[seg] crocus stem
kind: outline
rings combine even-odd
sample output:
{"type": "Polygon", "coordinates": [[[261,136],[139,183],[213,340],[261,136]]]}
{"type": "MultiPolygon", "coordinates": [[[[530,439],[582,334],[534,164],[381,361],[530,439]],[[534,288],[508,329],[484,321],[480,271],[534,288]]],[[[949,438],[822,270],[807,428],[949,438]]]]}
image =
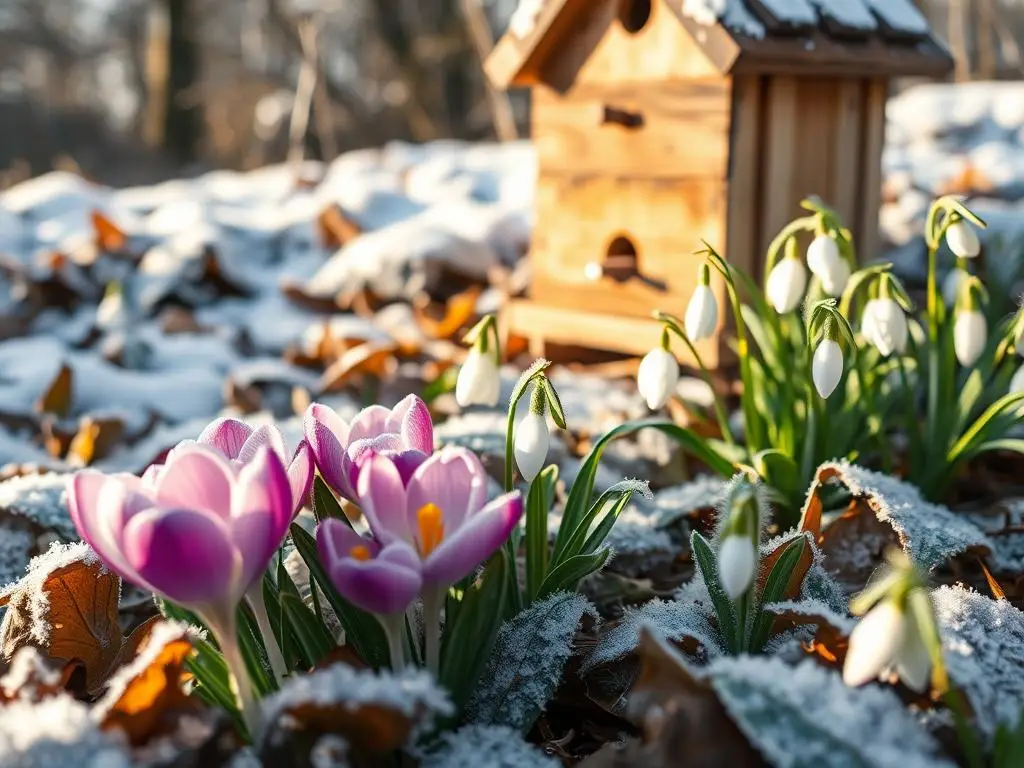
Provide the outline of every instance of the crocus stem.
{"type": "Polygon", "coordinates": [[[398,671],[404,668],[405,664],[404,634],[405,628],[405,614],[385,615],[378,614],[377,617],[383,628],[387,638],[392,670],[398,671]]]}
{"type": "Polygon", "coordinates": [[[238,641],[235,621],[233,617],[217,622],[207,622],[220,648],[231,675],[230,686],[233,693],[249,734],[250,740],[253,744],[258,744],[262,734],[263,723],[260,708],[254,692],[248,672],[238,641]]]}
{"type": "Polygon", "coordinates": [[[427,669],[437,676],[439,669],[440,645],[441,635],[440,616],[446,590],[438,587],[427,587],[423,594],[425,649],[425,657],[427,669]]]}
{"type": "Polygon", "coordinates": [[[270,622],[265,599],[262,580],[260,580],[247,592],[246,597],[256,619],[258,627],[263,638],[272,671],[279,685],[283,681],[288,672],[286,663],[270,622]]]}

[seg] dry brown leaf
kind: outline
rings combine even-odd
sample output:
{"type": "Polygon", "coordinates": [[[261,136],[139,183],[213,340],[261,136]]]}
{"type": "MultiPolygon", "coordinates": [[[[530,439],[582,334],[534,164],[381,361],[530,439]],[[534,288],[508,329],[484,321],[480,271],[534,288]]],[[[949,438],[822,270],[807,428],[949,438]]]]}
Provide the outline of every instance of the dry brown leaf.
{"type": "Polygon", "coordinates": [[[35,404],[35,411],[42,413],[53,413],[62,417],[68,416],[71,410],[73,386],[73,370],[65,362],[35,404]]]}
{"type": "Polygon", "coordinates": [[[87,466],[97,460],[105,457],[121,442],[124,435],[124,421],[116,417],[104,418],[83,417],[80,422],[78,431],[71,440],[66,457],[72,466],[80,467],[87,466]]]}
{"type": "Polygon", "coordinates": [[[407,715],[379,704],[367,704],[354,706],[350,703],[338,702],[332,703],[304,702],[284,711],[305,729],[323,733],[339,734],[358,752],[380,755],[390,753],[404,745],[407,741],[414,722],[407,715]]]}
{"type": "Polygon", "coordinates": [[[325,209],[318,218],[318,229],[322,245],[327,249],[336,249],[362,234],[362,228],[350,218],[335,204],[325,209]]]}
{"type": "MultiPolygon", "coordinates": [[[[784,599],[796,599],[799,595],[805,577],[813,562],[813,552],[811,546],[805,542],[804,548],[799,561],[793,571],[784,594],[784,599]]],[[[759,591],[763,589],[772,570],[784,551],[795,539],[791,539],[781,544],[774,550],[762,559],[758,579],[759,591]]]]}
{"type": "Polygon", "coordinates": [[[814,637],[804,646],[804,650],[819,659],[823,664],[836,668],[841,667],[845,659],[849,638],[843,629],[834,625],[827,616],[811,613],[800,613],[788,611],[777,614],[773,622],[772,631],[773,636],[800,627],[814,626],[815,630],[814,637]]]}
{"type": "Polygon", "coordinates": [[[319,384],[321,394],[341,390],[355,375],[370,375],[379,379],[383,378],[397,366],[395,357],[402,349],[400,344],[391,341],[385,342],[365,343],[344,352],[339,359],[324,371],[319,384]]]}
{"type": "Polygon", "coordinates": [[[61,668],[58,664],[42,656],[36,648],[28,646],[20,649],[11,663],[10,667],[0,679],[0,705],[15,700],[39,702],[43,699],[58,695],[66,689],[71,678],[79,666],[77,662],[68,663],[61,668]]]}
{"type": "Polygon", "coordinates": [[[106,216],[99,211],[92,211],[91,220],[97,248],[102,251],[109,253],[117,253],[123,251],[127,244],[127,235],[106,216]]]}
{"type": "Polygon", "coordinates": [[[414,317],[421,331],[430,339],[452,339],[476,317],[476,306],[482,291],[481,286],[475,285],[462,292],[453,296],[441,307],[439,312],[432,312],[432,302],[419,300],[413,304],[414,317]],[[441,314],[438,319],[434,314],[441,314]]]}
{"type": "Polygon", "coordinates": [[[85,668],[87,686],[91,691],[100,689],[112,670],[124,640],[118,621],[118,604],[120,592],[120,577],[106,570],[98,559],[89,561],[77,560],[53,570],[40,588],[28,577],[0,598],[0,606],[7,604],[7,610],[0,628],[0,658],[9,662],[21,647],[34,646],[49,659],[66,663],[79,661],[85,668]],[[37,629],[48,624],[49,630],[41,636],[37,629]]]}
{"type": "Polygon", "coordinates": [[[982,570],[987,583],[995,599],[1004,601],[1007,597],[1005,590],[994,577],[982,559],[978,558],[978,562],[982,570]]]}

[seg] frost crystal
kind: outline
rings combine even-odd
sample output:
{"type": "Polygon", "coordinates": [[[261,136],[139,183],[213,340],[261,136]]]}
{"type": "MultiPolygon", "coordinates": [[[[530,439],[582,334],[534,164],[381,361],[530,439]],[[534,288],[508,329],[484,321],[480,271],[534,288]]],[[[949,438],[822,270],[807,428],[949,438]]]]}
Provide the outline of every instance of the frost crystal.
{"type": "Polygon", "coordinates": [[[704,475],[691,482],[662,490],[655,493],[653,502],[654,514],[657,527],[668,527],[690,513],[701,509],[719,506],[724,496],[726,483],[718,477],[710,475],[704,475]]]}
{"type": "Polygon", "coordinates": [[[902,546],[918,564],[926,568],[934,567],[974,546],[990,547],[988,540],[978,528],[946,507],[925,501],[916,488],[891,476],[871,471],[844,462],[824,464],[819,470],[829,467],[839,472],[842,481],[854,495],[864,497],[878,520],[890,526],[896,534],[902,546]]]}
{"type": "Polygon", "coordinates": [[[938,744],[915,721],[892,691],[876,685],[853,689],[846,686],[838,673],[827,669],[810,660],[791,666],[776,658],[744,656],[714,660],[709,670],[710,681],[729,714],[753,745],[777,768],[847,768],[851,766],[870,766],[880,768],[952,768],[953,764],[940,756],[938,744]]]}
{"type": "Polygon", "coordinates": [[[943,641],[944,656],[951,678],[969,699],[979,729],[990,743],[999,724],[1016,725],[1024,704],[1024,615],[1006,600],[997,601],[964,588],[944,586],[932,592],[933,602],[943,641]]]}
{"type": "Polygon", "coordinates": [[[597,618],[597,613],[587,600],[575,593],[560,592],[529,607],[507,622],[500,629],[487,667],[469,705],[469,711],[473,722],[508,726],[526,731],[544,709],[560,682],[565,664],[573,653],[573,643],[579,623],[586,613],[597,618]]]}
{"type": "Polygon", "coordinates": [[[75,541],[79,538],[69,515],[66,503],[66,493],[67,475],[53,473],[15,477],[0,483],[0,511],[29,519],[47,531],[52,531],[66,541],[75,541]]]}
{"type": "Polygon", "coordinates": [[[657,567],[674,559],[681,549],[665,531],[655,528],[657,520],[637,505],[629,505],[620,514],[605,542],[614,550],[616,558],[613,570],[626,575],[633,576],[648,572],[657,567]]]}
{"type": "Polygon", "coordinates": [[[366,705],[380,706],[424,723],[428,722],[435,716],[448,716],[455,711],[447,692],[438,686],[433,677],[425,670],[409,669],[396,673],[388,671],[357,670],[345,664],[339,663],[307,675],[290,678],[277,693],[265,700],[263,706],[267,721],[271,722],[278,719],[282,713],[305,704],[342,707],[354,711],[366,705]]]}
{"type": "Polygon", "coordinates": [[[502,726],[468,725],[455,732],[446,734],[440,740],[438,744],[420,763],[421,768],[559,768],[561,763],[524,741],[520,734],[512,728],[502,726]]]}
{"type": "Polygon", "coordinates": [[[13,702],[0,709],[0,768],[63,768],[72,764],[79,768],[130,768],[131,760],[118,737],[101,731],[93,721],[88,707],[66,695],[58,695],[38,703],[13,702]]]}

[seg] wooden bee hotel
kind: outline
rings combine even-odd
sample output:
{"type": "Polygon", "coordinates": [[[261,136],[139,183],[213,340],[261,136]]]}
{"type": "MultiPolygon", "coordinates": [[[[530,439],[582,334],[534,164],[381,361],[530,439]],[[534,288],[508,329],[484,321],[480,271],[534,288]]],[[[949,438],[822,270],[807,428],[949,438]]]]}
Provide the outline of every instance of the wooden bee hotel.
{"type": "MultiPolygon", "coordinates": [[[[529,298],[509,303],[504,323],[509,330],[529,337],[540,353],[546,343],[572,344],[627,353],[643,353],[657,343],[659,325],[650,318],[655,308],[681,315],[697,281],[699,258],[691,255],[703,238],[735,264],[759,277],[760,262],[771,237],[799,212],[799,200],[818,194],[841,214],[863,256],[876,254],[886,96],[891,78],[901,76],[943,77],[952,67],[952,60],[911,0],[524,0],[488,60],[487,73],[495,86],[532,88],[532,135],[540,158],[529,298]]],[[[699,349],[708,365],[716,365],[723,350],[717,336],[699,349]]]]}

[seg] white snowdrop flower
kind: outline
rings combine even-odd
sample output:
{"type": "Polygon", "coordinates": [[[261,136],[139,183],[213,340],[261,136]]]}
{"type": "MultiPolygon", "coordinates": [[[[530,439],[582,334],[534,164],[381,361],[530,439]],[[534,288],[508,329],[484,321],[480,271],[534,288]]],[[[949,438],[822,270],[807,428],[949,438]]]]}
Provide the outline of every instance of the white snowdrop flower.
{"type": "Polygon", "coordinates": [[[832,237],[824,234],[818,234],[807,248],[807,265],[811,272],[820,278],[838,261],[842,261],[838,245],[832,237]]]}
{"type": "Polygon", "coordinates": [[[719,577],[722,587],[730,599],[734,601],[746,593],[752,583],[757,560],[752,540],[748,536],[738,535],[728,535],[722,540],[718,554],[718,567],[719,577]]]}
{"type": "Polygon", "coordinates": [[[550,438],[548,426],[544,411],[537,413],[532,406],[530,412],[520,421],[515,430],[514,443],[514,456],[521,475],[525,481],[532,482],[542,469],[548,453],[550,438]]]}
{"type": "Polygon", "coordinates": [[[974,227],[968,221],[960,220],[947,227],[945,235],[947,244],[954,255],[960,258],[973,258],[979,255],[981,246],[978,235],[974,227]]]}
{"type": "Polygon", "coordinates": [[[956,356],[961,365],[965,367],[971,366],[978,360],[985,348],[987,340],[987,327],[985,318],[981,311],[974,309],[962,309],[957,311],[954,324],[954,348],[956,356]]]}
{"type": "Polygon", "coordinates": [[[713,335],[718,322],[718,309],[716,299],[709,285],[700,283],[696,288],[689,302],[684,320],[685,330],[691,341],[695,342],[709,338],[713,335]]]}
{"type": "Polygon", "coordinates": [[[841,296],[851,275],[851,269],[849,263],[844,259],[840,258],[832,262],[830,262],[819,276],[824,291],[831,297],[837,297],[841,296]]]}
{"type": "Polygon", "coordinates": [[[493,353],[480,350],[475,344],[470,350],[458,374],[455,391],[455,398],[460,407],[464,408],[473,405],[495,406],[498,402],[500,394],[500,376],[497,362],[493,353]]]}
{"type": "Polygon", "coordinates": [[[947,307],[953,307],[956,303],[962,285],[969,276],[968,272],[963,268],[955,267],[948,272],[943,280],[942,287],[942,294],[944,302],[947,307]]]}
{"type": "Polygon", "coordinates": [[[894,352],[902,354],[905,350],[908,338],[908,327],[905,314],[899,304],[893,299],[884,297],[870,300],[865,307],[862,319],[861,330],[867,340],[878,349],[880,354],[887,357],[894,352]]]}
{"type": "Polygon", "coordinates": [[[766,281],[765,293],[769,301],[778,313],[783,314],[790,312],[798,307],[803,297],[807,282],[807,271],[802,261],[796,258],[785,258],[773,267],[766,281]]]}
{"type": "Polygon", "coordinates": [[[843,681],[850,686],[859,686],[877,678],[893,665],[898,656],[907,632],[907,622],[903,610],[892,600],[886,599],[870,610],[860,621],[851,633],[843,671],[843,681]]]}
{"type": "Polygon", "coordinates": [[[931,681],[931,669],[932,665],[930,653],[916,625],[909,617],[905,617],[904,623],[905,627],[903,642],[894,661],[893,667],[900,680],[909,688],[919,693],[924,693],[929,689],[931,681]]]}
{"type": "Polygon", "coordinates": [[[675,390],[680,378],[678,362],[672,353],[660,346],[648,352],[641,362],[637,377],[638,390],[651,410],[661,409],[667,402],[675,390]]]}
{"type": "Polygon", "coordinates": [[[1021,366],[1015,373],[1011,380],[1009,387],[1009,393],[1015,393],[1024,392],[1024,366],[1021,366]]]}
{"type": "Polygon", "coordinates": [[[843,353],[840,346],[836,341],[829,339],[824,339],[819,344],[814,353],[812,361],[812,378],[816,389],[821,397],[826,399],[834,392],[842,377],[844,365],[843,353]]]}

